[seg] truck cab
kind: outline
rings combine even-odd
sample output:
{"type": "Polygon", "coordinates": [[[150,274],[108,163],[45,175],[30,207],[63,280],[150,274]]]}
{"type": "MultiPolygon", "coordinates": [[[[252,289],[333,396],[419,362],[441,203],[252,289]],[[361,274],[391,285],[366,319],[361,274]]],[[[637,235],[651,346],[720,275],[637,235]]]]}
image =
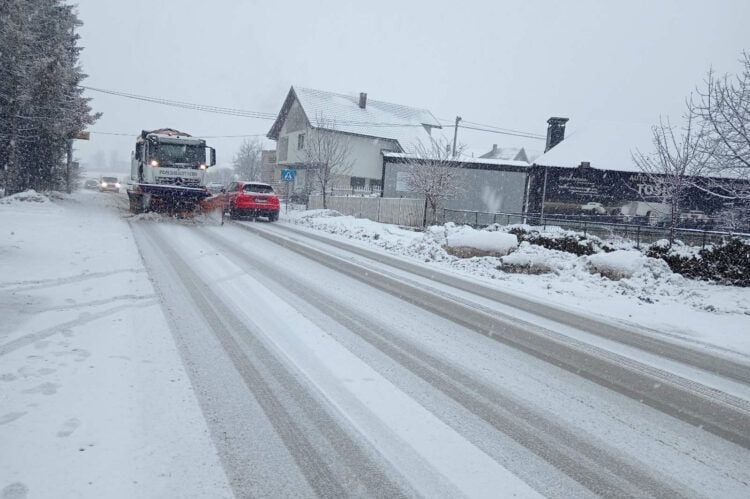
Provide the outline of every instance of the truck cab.
{"type": "Polygon", "coordinates": [[[216,164],[215,149],[207,146],[205,140],[177,130],[167,128],[150,131],[144,130],[138,138],[131,158],[131,180],[128,191],[132,212],[139,212],[163,207],[169,211],[176,209],[184,210],[194,208],[200,200],[210,195],[206,187],[206,169],[216,164]]]}

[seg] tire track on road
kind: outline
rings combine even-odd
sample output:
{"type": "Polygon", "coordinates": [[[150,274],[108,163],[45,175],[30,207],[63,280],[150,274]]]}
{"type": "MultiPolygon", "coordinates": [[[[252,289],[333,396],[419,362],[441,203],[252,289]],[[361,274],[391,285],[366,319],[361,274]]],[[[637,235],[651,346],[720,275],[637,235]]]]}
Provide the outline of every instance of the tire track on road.
{"type": "Polygon", "coordinates": [[[454,401],[498,431],[506,435],[596,494],[603,496],[637,496],[650,495],[669,497],[689,495],[691,491],[678,489],[669,484],[669,478],[652,474],[642,462],[640,466],[619,457],[617,452],[605,443],[572,433],[519,398],[471,377],[461,370],[437,358],[411,342],[404,339],[377,324],[363,322],[359,312],[304,284],[285,272],[283,265],[270,266],[254,258],[212,231],[200,230],[199,235],[248,273],[265,275],[356,335],[430,386],[454,401]]]}
{"type": "Polygon", "coordinates": [[[333,256],[289,238],[247,225],[240,227],[332,269],[393,295],[462,326],[557,366],[691,424],[702,428],[750,450],[750,413],[745,408],[748,403],[702,385],[550,331],[540,334],[538,330],[527,330],[515,324],[502,321],[495,316],[405,283],[398,279],[374,272],[342,258],[333,256]]]}
{"type": "Polygon", "coordinates": [[[260,405],[315,493],[322,497],[341,497],[362,494],[372,497],[403,497],[416,495],[405,484],[396,471],[373,459],[374,449],[365,449],[353,437],[354,430],[343,428],[338,420],[330,414],[324,402],[313,395],[288,368],[258,338],[257,333],[239,319],[200,278],[166,240],[157,233],[158,227],[142,226],[137,230],[165,255],[172,269],[200,311],[247,387],[260,405]]]}

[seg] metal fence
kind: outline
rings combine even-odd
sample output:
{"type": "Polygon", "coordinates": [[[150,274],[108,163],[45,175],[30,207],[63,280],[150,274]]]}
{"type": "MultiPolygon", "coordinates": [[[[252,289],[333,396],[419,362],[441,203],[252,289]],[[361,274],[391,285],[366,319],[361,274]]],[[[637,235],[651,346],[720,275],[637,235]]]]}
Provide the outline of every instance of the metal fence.
{"type": "MultiPolygon", "coordinates": [[[[335,210],[345,215],[349,215],[361,218],[366,218],[378,222],[416,227],[422,227],[425,214],[425,208],[424,201],[420,199],[404,198],[394,198],[343,196],[327,196],[327,208],[335,210]]],[[[322,196],[318,195],[309,195],[308,209],[323,209],[322,196]]]]}
{"type": "MultiPolygon", "coordinates": [[[[603,238],[621,237],[635,241],[638,248],[643,244],[649,244],[662,239],[668,239],[670,232],[669,227],[639,224],[610,222],[588,218],[552,216],[543,216],[539,214],[504,213],[495,213],[461,210],[442,209],[442,223],[451,222],[470,225],[477,227],[484,227],[495,223],[505,225],[522,223],[534,226],[539,226],[545,229],[549,226],[553,226],[581,232],[585,235],[591,234],[603,238]]],[[[728,238],[737,237],[750,240],[750,233],[692,228],[675,228],[675,237],[686,244],[704,247],[708,244],[721,243],[728,238]]]]}

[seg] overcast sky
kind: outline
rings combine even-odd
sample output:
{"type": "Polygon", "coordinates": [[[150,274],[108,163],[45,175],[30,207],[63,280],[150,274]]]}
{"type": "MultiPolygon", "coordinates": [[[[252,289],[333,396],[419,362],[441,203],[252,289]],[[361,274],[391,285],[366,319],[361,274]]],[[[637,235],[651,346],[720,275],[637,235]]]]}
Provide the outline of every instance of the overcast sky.
{"type": "MultiPolygon", "coordinates": [[[[89,76],[85,85],[175,100],[277,113],[291,84],[349,94],[368,93],[369,98],[430,109],[437,118],[452,120],[458,114],[467,120],[544,134],[548,116],[570,117],[569,129],[593,119],[653,123],[661,115],[680,116],[685,98],[712,65],[719,72],[736,72],[741,51],[750,48],[750,0],[672,1],[466,1],[370,1],[130,0],[124,1],[78,0],[83,51],[81,63],[89,76]]],[[[142,129],[172,127],[198,135],[267,134],[271,121],[200,113],[91,93],[93,109],[104,114],[91,131],[125,133],[131,136],[92,135],[91,142],[77,141],[77,156],[90,163],[98,151],[127,161],[136,135],[142,129]]],[[[544,142],[459,130],[459,139],[478,154],[490,149],[493,144],[543,149],[544,142]]],[[[222,165],[230,162],[241,138],[211,139],[222,165]]]]}

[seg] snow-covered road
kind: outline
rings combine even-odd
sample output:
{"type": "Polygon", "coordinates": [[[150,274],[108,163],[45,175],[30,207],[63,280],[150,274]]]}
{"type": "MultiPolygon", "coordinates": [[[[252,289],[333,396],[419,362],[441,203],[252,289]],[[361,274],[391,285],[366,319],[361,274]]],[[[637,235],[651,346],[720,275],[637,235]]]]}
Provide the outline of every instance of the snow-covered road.
{"type": "Polygon", "coordinates": [[[330,248],[328,252],[298,233],[270,224],[188,224],[144,221],[132,223],[139,246],[164,306],[231,484],[238,495],[366,495],[481,496],[515,495],[576,496],[744,496],[749,492],[748,403],[741,397],[727,395],[684,378],[582,344],[553,340],[523,323],[513,325],[473,305],[425,287],[419,276],[363,266],[359,256],[330,248]]]}
{"type": "Polygon", "coordinates": [[[62,201],[0,206],[0,220],[11,236],[0,248],[0,403],[0,489],[4,497],[312,497],[316,496],[533,497],[655,496],[662,497],[747,497],[750,493],[750,390],[746,357],[719,349],[695,348],[688,342],[541,305],[412,260],[345,244],[326,235],[288,225],[244,222],[219,225],[211,220],[178,221],[150,215],[130,216],[123,196],[83,192],[62,201]]]}

